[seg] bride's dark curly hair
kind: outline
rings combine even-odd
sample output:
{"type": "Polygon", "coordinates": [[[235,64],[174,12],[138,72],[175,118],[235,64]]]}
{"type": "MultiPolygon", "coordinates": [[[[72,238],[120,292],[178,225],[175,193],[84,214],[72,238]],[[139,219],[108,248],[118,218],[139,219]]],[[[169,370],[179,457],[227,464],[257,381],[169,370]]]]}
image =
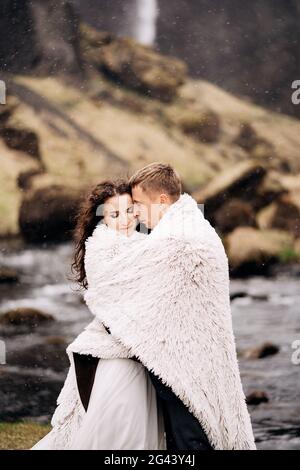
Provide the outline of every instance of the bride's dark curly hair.
{"type": "Polygon", "coordinates": [[[113,180],[106,180],[91,188],[84,197],[79,207],[78,213],[75,216],[74,220],[76,225],[72,233],[75,244],[75,248],[74,259],[71,265],[71,272],[74,275],[72,279],[85,289],[87,288],[87,282],[84,259],[85,255],[85,242],[89,236],[91,236],[97,224],[103,219],[103,215],[97,213],[97,207],[105,203],[107,199],[116,196],[116,195],[131,194],[131,187],[128,180],[120,178],[113,180]]]}

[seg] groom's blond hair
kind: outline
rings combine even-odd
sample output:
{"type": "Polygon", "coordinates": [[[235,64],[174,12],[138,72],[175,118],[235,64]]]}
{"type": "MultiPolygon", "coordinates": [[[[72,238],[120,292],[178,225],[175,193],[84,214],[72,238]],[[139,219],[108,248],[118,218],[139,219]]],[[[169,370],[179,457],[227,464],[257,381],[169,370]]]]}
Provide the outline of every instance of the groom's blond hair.
{"type": "Polygon", "coordinates": [[[163,191],[167,193],[174,201],[178,199],[182,191],[182,185],[180,177],[176,170],[169,164],[155,162],[149,164],[136,172],[129,180],[131,187],[138,185],[145,191],[152,192],[163,191]]]}

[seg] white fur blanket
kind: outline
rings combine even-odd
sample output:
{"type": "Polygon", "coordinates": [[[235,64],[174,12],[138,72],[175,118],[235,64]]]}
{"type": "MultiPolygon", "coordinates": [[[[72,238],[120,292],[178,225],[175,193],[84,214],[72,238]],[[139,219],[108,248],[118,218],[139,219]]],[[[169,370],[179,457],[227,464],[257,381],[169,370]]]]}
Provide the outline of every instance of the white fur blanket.
{"type": "MultiPolygon", "coordinates": [[[[57,406],[51,421],[52,429],[45,438],[38,442],[32,449],[65,450],[69,449],[73,438],[81,424],[85,414],[85,411],[78,392],[73,353],[85,354],[104,359],[107,358],[130,358],[132,356],[128,349],[109,333],[108,333],[100,320],[95,318],[75,339],[68,347],[66,351],[69,357],[70,365],[66,379],[57,400],[57,406]]],[[[143,239],[146,235],[136,232],[129,238],[114,231],[103,225],[98,225],[95,229],[91,237],[86,240],[86,251],[85,258],[86,272],[89,286],[92,286],[94,281],[93,275],[96,271],[96,267],[100,265],[104,266],[116,255],[127,249],[131,245],[139,240],[143,239]]]]}
{"type": "Polygon", "coordinates": [[[130,358],[131,356],[127,348],[106,331],[103,325],[98,319],[94,319],[77,337],[67,348],[70,365],[67,376],[61,391],[57,399],[57,406],[51,420],[52,429],[47,437],[45,444],[41,443],[43,449],[54,450],[65,450],[69,449],[73,438],[76,432],[79,428],[85,415],[85,411],[78,391],[73,353],[86,354],[100,358],[130,358]]]}
{"type": "Polygon", "coordinates": [[[89,309],[105,326],[109,327],[113,337],[122,344],[131,356],[136,355],[146,367],[160,377],[188,407],[203,426],[213,446],[217,449],[231,450],[256,449],[253,433],[240,378],[230,308],[228,260],[221,240],[215,230],[205,218],[192,197],[185,193],[169,209],[149,235],[134,242],[124,240],[123,236],[113,236],[110,229],[99,226],[97,232],[97,244],[91,244],[86,261],[86,267],[90,283],[84,297],[89,309]],[[98,241],[107,253],[99,258],[98,241]],[[125,250],[118,250],[118,243],[127,245],[125,250]],[[110,245],[113,255],[108,259],[110,245]]]}

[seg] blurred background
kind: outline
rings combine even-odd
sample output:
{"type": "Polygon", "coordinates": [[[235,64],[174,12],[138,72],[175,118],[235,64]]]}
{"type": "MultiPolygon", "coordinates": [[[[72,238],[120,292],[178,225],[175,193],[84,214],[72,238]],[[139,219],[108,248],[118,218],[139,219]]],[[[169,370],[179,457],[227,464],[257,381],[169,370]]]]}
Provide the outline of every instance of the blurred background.
{"type": "Polygon", "coordinates": [[[129,176],[137,169],[153,161],[170,162],[182,176],[185,190],[204,206],[204,214],[222,238],[230,264],[232,313],[242,379],[259,449],[300,449],[300,367],[296,347],[300,337],[300,108],[293,96],[293,81],[300,79],[299,35],[300,6],[297,0],[280,2],[256,0],[242,4],[237,0],[38,0],[0,0],[0,79],[6,84],[6,104],[0,104],[0,339],[6,350],[5,364],[0,365],[0,448],[27,448],[47,432],[57,397],[66,376],[68,365],[65,347],[92,318],[82,299],[82,293],[69,279],[73,251],[72,232],[76,211],[86,189],[107,177],[129,176]]]}

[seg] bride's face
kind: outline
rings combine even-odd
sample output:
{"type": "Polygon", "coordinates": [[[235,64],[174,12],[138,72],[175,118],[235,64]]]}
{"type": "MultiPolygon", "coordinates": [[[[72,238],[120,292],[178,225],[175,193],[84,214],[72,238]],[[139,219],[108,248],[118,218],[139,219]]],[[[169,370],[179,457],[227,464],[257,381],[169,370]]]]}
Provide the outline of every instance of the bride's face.
{"type": "Polygon", "coordinates": [[[133,210],[133,204],[131,196],[128,194],[121,195],[117,195],[107,199],[105,203],[103,208],[104,222],[108,227],[118,231],[127,236],[131,235],[135,229],[138,222],[133,210]]]}

